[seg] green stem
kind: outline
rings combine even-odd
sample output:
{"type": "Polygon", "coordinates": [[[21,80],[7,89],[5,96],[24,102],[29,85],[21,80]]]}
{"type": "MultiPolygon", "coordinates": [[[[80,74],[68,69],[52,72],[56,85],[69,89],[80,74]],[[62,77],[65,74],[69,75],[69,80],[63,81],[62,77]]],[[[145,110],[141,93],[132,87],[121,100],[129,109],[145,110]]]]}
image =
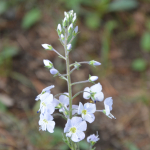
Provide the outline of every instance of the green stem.
{"type": "Polygon", "coordinates": [[[65,40],[64,44],[65,54],[66,63],[67,75],[68,83],[67,81],[68,86],[69,100],[69,117],[71,120],[72,116],[72,96],[71,81],[70,73],[69,60],[69,54],[67,50],[67,39],[68,37],[67,33],[67,29],[65,32],[65,40]]]}
{"type": "Polygon", "coordinates": [[[89,82],[89,80],[84,80],[86,81],[75,82],[71,84],[71,86],[76,84],[85,83],[89,82]]]}

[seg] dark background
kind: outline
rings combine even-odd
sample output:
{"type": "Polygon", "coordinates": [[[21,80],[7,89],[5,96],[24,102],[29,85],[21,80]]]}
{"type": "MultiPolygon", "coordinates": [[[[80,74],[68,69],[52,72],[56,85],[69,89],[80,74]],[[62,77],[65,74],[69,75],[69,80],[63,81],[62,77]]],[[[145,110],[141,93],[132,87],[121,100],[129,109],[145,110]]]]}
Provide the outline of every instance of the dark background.
{"type": "MultiPolygon", "coordinates": [[[[38,124],[39,116],[36,112],[39,108],[39,104],[34,99],[40,93],[42,89],[54,83],[55,87],[52,91],[53,94],[67,92],[67,87],[66,82],[56,77],[54,78],[43,65],[43,59],[48,59],[52,61],[54,65],[61,73],[65,73],[65,61],[57,57],[56,53],[44,50],[41,45],[45,43],[50,44],[63,55],[64,53],[63,48],[59,41],[56,30],[57,24],[61,22],[64,17],[64,11],[74,10],[77,14],[77,24],[79,27],[79,33],[73,43],[73,49],[70,55],[70,62],[96,60],[103,64],[95,68],[85,64],[81,66],[79,71],[75,71],[72,76],[72,82],[86,80],[90,74],[99,76],[98,82],[102,83],[105,98],[112,97],[114,101],[112,113],[117,119],[113,120],[109,119],[102,113],[95,113],[96,118],[94,123],[88,125],[86,136],[94,133],[99,132],[100,141],[96,145],[96,150],[150,150],[150,112],[149,108],[150,104],[150,48],[150,1],[148,0],[61,0],[0,0],[0,150],[68,150],[60,137],[66,122],[59,117],[55,117],[56,125],[54,134],[43,132],[38,130],[38,124]]],[[[87,86],[93,85],[89,83],[90,84],[73,85],[73,95],[87,86]]],[[[86,102],[80,94],[73,102],[78,105],[79,101],[86,102]]],[[[86,142],[80,142],[81,149],[87,150],[88,146],[86,142]]],[[[103,102],[97,103],[97,109],[104,109],[103,102]]]]}

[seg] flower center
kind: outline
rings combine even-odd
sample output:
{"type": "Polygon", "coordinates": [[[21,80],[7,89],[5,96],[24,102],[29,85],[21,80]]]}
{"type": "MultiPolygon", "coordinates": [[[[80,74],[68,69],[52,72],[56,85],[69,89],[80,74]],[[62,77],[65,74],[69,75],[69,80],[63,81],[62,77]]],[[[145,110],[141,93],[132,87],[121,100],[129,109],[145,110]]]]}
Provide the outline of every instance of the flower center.
{"type": "Polygon", "coordinates": [[[91,95],[90,95],[92,99],[95,99],[94,96],[96,93],[96,92],[89,91],[91,92],[91,95]]]}
{"type": "Polygon", "coordinates": [[[43,101],[42,104],[42,105],[46,107],[46,105],[43,101]]]}
{"type": "Polygon", "coordinates": [[[47,92],[44,91],[40,94],[43,94],[47,92]]]}
{"type": "Polygon", "coordinates": [[[82,114],[86,115],[87,114],[87,110],[82,110],[82,114]]]}
{"type": "Polygon", "coordinates": [[[69,130],[73,133],[77,132],[76,131],[76,128],[74,127],[73,127],[69,130]]]}
{"type": "Polygon", "coordinates": [[[43,122],[47,124],[49,122],[45,119],[43,119],[43,122]]]}

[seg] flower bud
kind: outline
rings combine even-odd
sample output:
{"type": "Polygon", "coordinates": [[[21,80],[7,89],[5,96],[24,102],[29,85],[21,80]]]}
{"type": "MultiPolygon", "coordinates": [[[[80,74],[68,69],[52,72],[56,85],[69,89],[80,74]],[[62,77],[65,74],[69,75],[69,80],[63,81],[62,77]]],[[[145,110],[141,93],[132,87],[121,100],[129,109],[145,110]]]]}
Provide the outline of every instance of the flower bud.
{"type": "Polygon", "coordinates": [[[58,35],[60,35],[62,31],[61,25],[59,24],[58,23],[57,29],[58,35]]]}
{"type": "Polygon", "coordinates": [[[52,68],[51,70],[50,68],[50,72],[53,76],[54,75],[58,73],[58,70],[54,68],[52,68]]]}
{"type": "Polygon", "coordinates": [[[63,27],[67,26],[67,18],[65,17],[63,21],[63,27]]]}
{"type": "Polygon", "coordinates": [[[67,50],[71,50],[72,46],[73,45],[69,44],[67,46],[67,50]]]}
{"type": "Polygon", "coordinates": [[[76,20],[76,13],[74,13],[74,16],[72,22],[73,20],[73,24],[76,20]]]}
{"type": "Polygon", "coordinates": [[[61,35],[61,39],[63,42],[64,38],[64,35],[62,33],[61,35]]]}
{"type": "Polygon", "coordinates": [[[53,66],[53,63],[50,61],[46,59],[44,59],[43,62],[45,66],[45,67],[50,68],[54,67],[53,66]]]}
{"type": "Polygon", "coordinates": [[[96,81],[98,78],[98,76],[90,76],[89,79],[89,81],[96,81]]]}
{"type": "Polygon", "coordinates": [[[42,47],[47,50],[53,50],[53,47],[50,45],[46,44],[42,44],[42,47]]]}
{"type": "Polygon", "coordinates": [[[71,23],[68,28],[68,33],[71,33],[71,31],[73,28],[73,24],[71,23]]]}
{"type": "Polygon", "coordinates": [[[77,33],[78,31],[78,26],[76,26],[73,32],[74,37],[77,33]]]}
{"type": "Polygon", "coordinates": [[[97,61],[93,60],[88,62],[90,63],[88,64],[95,66],[101,65],[101,63],[97,61]]]}

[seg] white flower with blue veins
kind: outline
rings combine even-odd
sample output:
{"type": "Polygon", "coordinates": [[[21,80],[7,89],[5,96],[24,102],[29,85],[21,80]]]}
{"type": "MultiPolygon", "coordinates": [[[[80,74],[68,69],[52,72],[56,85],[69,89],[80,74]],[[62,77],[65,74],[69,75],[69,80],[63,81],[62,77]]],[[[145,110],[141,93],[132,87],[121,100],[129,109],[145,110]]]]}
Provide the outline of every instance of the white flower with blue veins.
{"type": "Polygon", "coordinates": [[[40,113],[44,113],[48,111],[49,111],[50,115],[51,114],[54,112],[55,108],[54,104],[53,103],[53,95],[48,93],[47,92],[48,96],[46,98],[41,101],[40,106],[39,112],[40,111],[42,112],[40,113]]]}
{"type": "Polygon", "coordinates": [[[87,127],[87,123],[84,121],[83,121],[81,117],[73,117],[72,119],[68,119],[64,129],[64,133],[66,133],[66,136],[71,138],[72,141],[77,142],[78,142],[84,139],[85,137],[85,135],[83,131],[86,131],[87,127]]]}
{"type": "Polygon", "coordinates": [[[102,111],[108,116],[108,117],[112,119],[112,118],[116,119],[110,112],[112,109],[113,101],[112,97],[109,97],[104,100],[104,104],[105,110],[102,111]]]}
{"type": "Polygon", "coordinates": [[[46,130],[51,133],[53,133],[54,132],[55,122],[51,120],[53,120],[53,118],[50,114],[46,113],[42,114],[41,112],[40,117],[39,123],[40,127],[39,130],[41,130],[46,131],[46,130]]]}
{"type": "Polygon", "coordinates": [[[93,145],[99,140],[98,136],[100,135],[96,134],[98,135],[93,134],[87,137],[87,142],[92,144],[93,145]]]}
{"type": "Polygon", "coordinates": [[[84,89],[83,98],[88,99],[90,99],[91,98],[94,102],[99,101],[103,101],[104,97],[104,95],[102,91],[102,87],[100,83],[98,83],[94,85],[89,88],[90,87],[87,87],[84,89]]]}
{"type": "Polygon", "coordinates": [[[84,120],[90,123],[92,123],[95,119],[95,117],[93,113],[95,113],[96,109],[96,105],[91,103],[85,103],[83,107],[83,105],[80,101],[78,109],[78,114],[82,114],[81,115],[83,119],[84,120]]]}
{"type": "Polygon", "coordinates": [[[41,93],[41,94],[38,95],[35,99],[36,101],[41,100],[41,101],[45,99],[50,96],[51,92],[50,90],[56,86],[52,85],[50,86],[49,86],[43,89],[41,93]]]}

